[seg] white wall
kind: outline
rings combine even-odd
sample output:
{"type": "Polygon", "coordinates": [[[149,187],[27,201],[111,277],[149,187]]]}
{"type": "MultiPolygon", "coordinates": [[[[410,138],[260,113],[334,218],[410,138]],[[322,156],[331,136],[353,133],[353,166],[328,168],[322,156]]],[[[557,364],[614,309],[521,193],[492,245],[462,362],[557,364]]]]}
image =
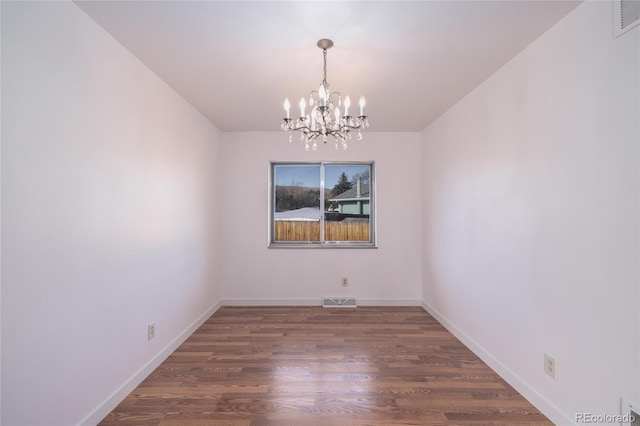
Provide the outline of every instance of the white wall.
{"type": "Polygon", "coordinates": [[[315,152],[305,152],[303,144],[295,140],[291,145],[285,132],[265,132],[261,133],[227,133],[223,134],[224,180],[223,283],[223,300],[229,304],[257,304],[308,303],[318,304],[323,296],[356,296],[361,304],[419,304],[421,291],[420,188],[420,133],[383,133],[367,132],[363,141],[352,141],[347,151],[336,151],[332,145],[322,146],[315,152]],[[378,249],[268,249],[268,175],[271,161],[323,161],[361,161],[374,160],[377,179],[377,205],[378,249]],[[349,277],[349,288],[341,288],[341,277],[349,277]]]}
{"type": "Polygon", "coordinates": [[[618,414],[620,396],[640,402],[640,332],[638,312],[639,288],[639,124],[640,28],[613,40],[611,2],[585,2],[440,118],[423,132],[423,296],[426,307],[431,311],[558,424],[575,422],[575,413],[618,414]],[[543,373],[544,351],[558,359],[558,378],[555,382],[543,373]]]}
{"type": "Polygon", "coordinates": [[[96,422],[173,346],[214,309],[221,296],[217,226],[220,214],[213,201],[219,199],[213,185],[217,179],[221,133],[72,3],[2,2],[2,409],[2,425],[65,425],[96,422]],[[157,337],[147,343],[147,324],[156,321],[157,337]]]}

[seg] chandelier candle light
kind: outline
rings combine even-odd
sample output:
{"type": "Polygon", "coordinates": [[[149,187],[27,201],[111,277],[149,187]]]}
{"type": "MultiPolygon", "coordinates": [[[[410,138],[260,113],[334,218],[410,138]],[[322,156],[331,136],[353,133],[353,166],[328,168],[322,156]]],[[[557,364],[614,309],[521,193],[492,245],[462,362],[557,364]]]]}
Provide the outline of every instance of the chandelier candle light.
{"type": "Polygon", "coordinates": [[[305,150],[316,150],[318,146],[316,141],[318,137],[322,137],[323,144],[327,143],[328,136],[332,136],[335,140],[335,148],[347,149],[347,140],[352,139],[352,131],[357,131],[357,139],[362,140],[361,129],[369,128],[368,117],[364,113],[365,100],[362,96],[359,101],[360,115],[355,117],[348,114],[351,103],[349,96],[345,96],[344,103],[339,92],[330,92],[327,80],[327,50],[333,46],[333,41],[328,39],[322,39],[317,42],[317,46],[323,50],[324,65],[323,70],[323,79],[318,90],[312,91],[308,101],[310,112],[305,114],[307,103],[304,98],[300,99],[299,105],[300,109],[300,117],[294,120],[290,116],[291,103],[285,98],[284,107],[286,115],[281,124],[281,128],[289,133],[289,142],[292,142],[292,131],[301,131],[300,139],[305,142],[305,150]],[[341,114],[341,107],[344,107],[344,114],[341,114]]]}

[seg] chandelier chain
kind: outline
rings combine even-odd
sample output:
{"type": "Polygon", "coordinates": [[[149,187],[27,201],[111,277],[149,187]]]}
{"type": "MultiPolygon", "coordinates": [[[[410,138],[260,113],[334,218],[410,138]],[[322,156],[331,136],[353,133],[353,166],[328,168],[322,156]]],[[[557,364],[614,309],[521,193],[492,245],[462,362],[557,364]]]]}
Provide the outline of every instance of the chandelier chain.
{"type": "Polygon", "coordinates": [[[324,64],[323,69],[323,83],[328,84],[327,79],[327,50],[325,49],[323,49],[323,60],[324,64]]]}

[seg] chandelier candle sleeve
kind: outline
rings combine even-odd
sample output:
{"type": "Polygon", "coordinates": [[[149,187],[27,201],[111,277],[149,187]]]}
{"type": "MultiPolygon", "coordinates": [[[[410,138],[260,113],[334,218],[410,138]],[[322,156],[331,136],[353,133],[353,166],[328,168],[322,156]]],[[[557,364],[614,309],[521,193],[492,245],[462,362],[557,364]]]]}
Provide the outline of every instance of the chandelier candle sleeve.
{"type": "Polygon", "coordinates": [[[325,88],[323,84],[321,84],[319,88],[320,106],[322,107],[326,107],[326,102],[327,94],[325,88]]]}
{"type": "Polygon", "coordinates": [[[299,105],[301,110],[300,117],[305,117],[305,108],[306,104],[304,98],[301,98],[299,105]]]}
{"type": "Polygon", "coordinates": [[[345,97],[343,102],[341,92],[331,91],[327,78],[327,50],[333,46],[333,42],[328,39],[320,39],[316,45],[323,50],[323,79],[317,90],[312,91],[308,101],[309,109],[308,114],[305,114],[307,105],[303,96],[300,101],[300,118],[291,120],[290,113],[290,104],[287,98],[284,104],[286,116],[282,121],[281,129],[289,133],[289,138],[291,142],[292,132],[301,131],[301,140],[305,142],[305,150],[317,149],[317,138],[321,137],[325,145],[329,135],[335,139],[337,149],[341,146],[346,149],[348,140],[352,139],[352,133],[357,131],[357,139],[362,140],[361,130],[369,127],[368,117],[364,115],[364,107],[365,103],[364,96],[360,97],[360,115],[356,117],[349,116],[349,110],[351,103],[349,96],[345,97]],[[344,105],[343,114],[341,112],[342,105],[344,105]]]}

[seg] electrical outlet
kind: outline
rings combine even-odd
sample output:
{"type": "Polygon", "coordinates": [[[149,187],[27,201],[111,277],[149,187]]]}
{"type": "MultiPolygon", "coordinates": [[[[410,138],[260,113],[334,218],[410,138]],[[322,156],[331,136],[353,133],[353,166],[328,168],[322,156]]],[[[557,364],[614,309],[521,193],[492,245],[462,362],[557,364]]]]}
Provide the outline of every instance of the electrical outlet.
{"type": "Polygon", "coordinates": [[[153,322],[148,325],[148,339],[149,341],[153,339],[155,336],[155,326],[156,328],[155,322],[153,322]]]}
{"type": "Polygon", "coordinates": [[[342,287],[348,287],[349,283],[348,284],[348,279],[347,277],[343,277],[342,280],[342,287]]]}
{"type": "Polygon", "coordinates": [[[555,380],[557,380],[557,363],[556,359],[545,353],[544,356],[544,369],[545,373],[555,380]]]}

